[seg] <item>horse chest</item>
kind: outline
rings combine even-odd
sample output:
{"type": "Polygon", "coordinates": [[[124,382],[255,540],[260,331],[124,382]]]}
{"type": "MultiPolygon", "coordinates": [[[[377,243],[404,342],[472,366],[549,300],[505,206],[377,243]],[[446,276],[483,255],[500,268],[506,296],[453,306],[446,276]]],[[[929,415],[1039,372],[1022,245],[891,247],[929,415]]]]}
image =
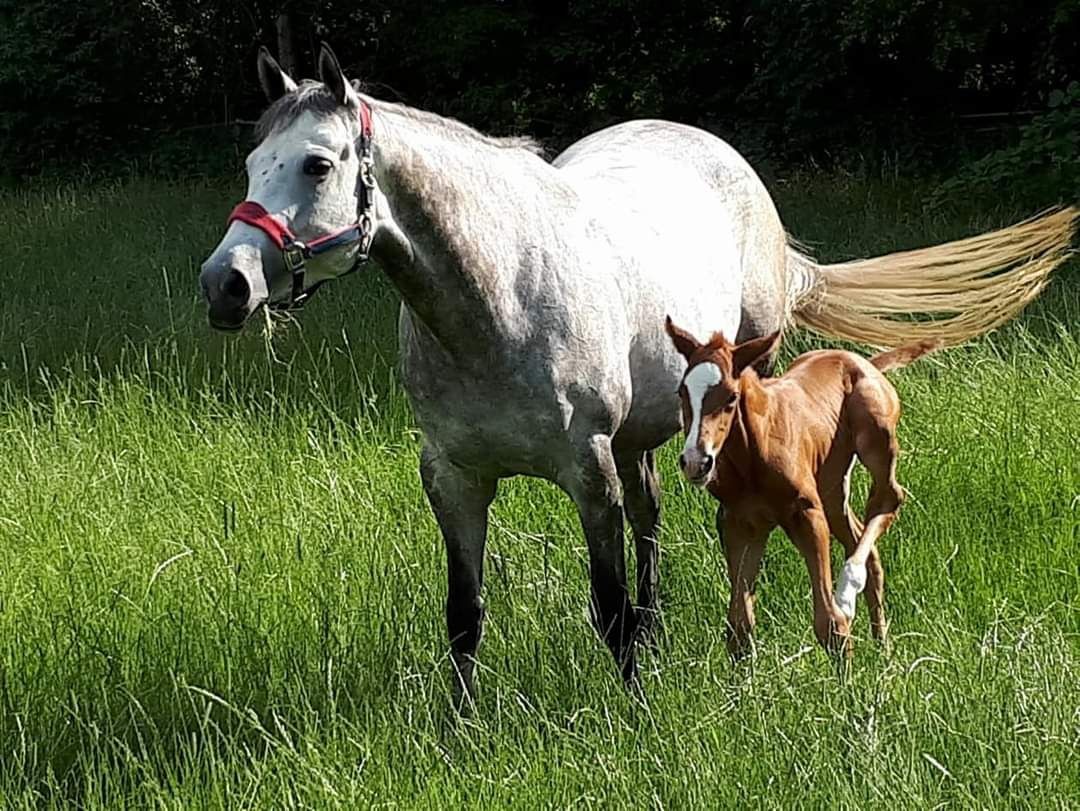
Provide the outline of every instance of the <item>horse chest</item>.
{"type": "Polygon", "coordinates": [[[550,477],[556,475],[565,454],[567,418],[565,402],[552,382],[541,375],[494,368],[469,374],[439,375],[414,365],[406,374],[405,383],[416,418],[426,440],[459,465],[489,471],[498,475],[526,474],[550,477]]]}

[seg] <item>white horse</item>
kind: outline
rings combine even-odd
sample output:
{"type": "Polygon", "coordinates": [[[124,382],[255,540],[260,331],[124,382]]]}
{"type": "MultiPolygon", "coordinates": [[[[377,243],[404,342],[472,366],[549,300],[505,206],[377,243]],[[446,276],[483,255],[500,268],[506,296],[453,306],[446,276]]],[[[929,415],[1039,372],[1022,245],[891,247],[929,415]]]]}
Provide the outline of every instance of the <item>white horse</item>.
{"type": "Polygon", "coordinates": [[[589,550],[593,619],[628,681],[635,678],[634,640],[657,606],[659,486],[652,452],[680,429],[678,387],[685,365],[664,332],[665,315],[701,335],[718,328],[737,342],[781,328],[792,318],[827,335],[888,346],[934,336],[957,342],[1011,319],[1039,291],[1068,250],[1076,212],[1069,210],[961,242],[842,265],[822,266],[791,248],[773,202],[754,170],[729,145],[701,129],[663,121],[632,121],[587,136],[548,164],[526,140],[489,138],[458,122],[357,93],[325,45],[319,59],[320,81],[296,84],[264,50],[258,59],[261,82],[272,103],[259,125],[260,142],[247,158],[248,198],[234,213],[223,239],[203,265],[200,278],[213,327],[237,330],[260,306],[295,306],[317,285],[354,269],[370,256],[401,293],[399,344],[405,385],[423,435],[422,482],[444,538],[448,561],[447,623],[457,698],[472,698],[474,661],[483,621],[481,586],[488,511],[499,479],[521,473],[549,479],[569,494],[578,510],[589,550]],[[623,540],[624,510],[636,542],[638,609],[632,607],[625,571],[623,540]],[[890,318],[890,314],[916,311],[952,314],[933,322],[890,318]]]}

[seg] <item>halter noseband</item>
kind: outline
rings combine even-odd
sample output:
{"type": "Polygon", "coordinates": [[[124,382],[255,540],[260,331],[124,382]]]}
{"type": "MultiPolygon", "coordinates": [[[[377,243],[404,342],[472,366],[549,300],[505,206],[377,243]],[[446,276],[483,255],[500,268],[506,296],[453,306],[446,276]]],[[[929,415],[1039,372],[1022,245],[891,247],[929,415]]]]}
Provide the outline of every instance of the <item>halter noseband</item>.
{"type": "Polygon", "coordinates": [[[300,241],[290,228],[275,218],[258,202],[246,200],[238,204],[230,214],[226,225],[239,221],[262,230],[282,253],[285,266],[291,275],[291,292],[288,302],[268,303],[273,309],[294,310],[301,308],[327,279],[322,280],[307,288],[305,284],[306,264],[307,260],[339,247],[357,244],[358,248],[353,265],[337,278],[352,273],[368,260],[374,227],[371,214],[375,187],[372,145],[372,112],[370,106],[361,98],[358,114],[361,129],[356,146],[359,158],[359,168],[356,189],[358,215],[356,223],[305,242],[300,241]]]}

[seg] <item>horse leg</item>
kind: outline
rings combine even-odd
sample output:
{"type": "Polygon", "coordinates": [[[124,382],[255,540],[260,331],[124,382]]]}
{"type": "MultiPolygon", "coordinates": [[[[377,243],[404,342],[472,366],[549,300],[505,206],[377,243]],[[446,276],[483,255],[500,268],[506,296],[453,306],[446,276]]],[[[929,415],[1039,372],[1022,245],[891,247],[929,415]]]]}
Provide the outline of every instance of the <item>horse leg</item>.
{"type": "Polygon", "coordinates": [[[637,567],[637,600],[639,629],[641,634],[651,636],[659,619],[658,584],[660,506],[661,492],[654,451],[628,455],[619,455],[616,459],[618,473],[623,489],[624,510],[634,535],[637,567]]]}
{"type": "Polygon", "coordinates": [[[803,556],[810,576],[813,604],[815,634],[820,644],[833,654],[850,653],[850,626],[847,617],[835,607],[832,592],[829,546],[829,527],[821,504],[815,498],[808,507],[798,509],[784,524],[784,529],[803,556]]]}
{"type": "Polygon", "coordinates": [[[591,615],[593,623],[613,654],[625,682],[629,685],[636,681],[637,673],[634,645],[636,629],[636,619],[627,586],[624,549],[623,511],[621,501],[621,489],[609,435],[597,434],[590,437],[577,455],[577,464],[567,472],[566,481],[560,482],[576,503],[589,554],[591,589],[591,615]]]}
{"type": "Polygon", "coordinates": [[[488,508],[496,493],[496,480],[461,469],[426,445],[422,451],[420,469],[423,485],[443,537],[447,555],[448,591],[446,606],[446,621],[451,650],[451,677],[455,706],[461,710],[469,710],[475,702],[475,656],[482,632],[484,609],[481,593],[483,578],[483,562],[488,520],[488,508]]]}
{"type": "Polygon", "coordinates": [[[757,529],[735,519],[729,513],[724,518],[724,545],[731,587],[727,624],[728,639],[727,644],[729,655],[735,660],[743,658],[749,653],[751,636],[755,624],[754,599],[755,586],[767,540],[769,529],[757,529]]]}
{"type": "MultiPolygon", "coordinates": [[[[864,530],[863,524],[850,508],[850,473],[854,462],[852,458],[843,474],[835,481],[823,482],[820,490],[827,520],[832,533],[842,544],[848,557],[854,554],[864,530]]],[[[875,545],[870,551],[866,564],[865,593],[873,637],[883,644],[887,639],[887,622],[884,610],[884,573],[877,547],[875,545]]],[[[835,590],[837,605],[849,620],[853,619],[855,595],[861,590],[857,579],[851,579],[851,572],[841,572],[841,578],[835,590]]]]}

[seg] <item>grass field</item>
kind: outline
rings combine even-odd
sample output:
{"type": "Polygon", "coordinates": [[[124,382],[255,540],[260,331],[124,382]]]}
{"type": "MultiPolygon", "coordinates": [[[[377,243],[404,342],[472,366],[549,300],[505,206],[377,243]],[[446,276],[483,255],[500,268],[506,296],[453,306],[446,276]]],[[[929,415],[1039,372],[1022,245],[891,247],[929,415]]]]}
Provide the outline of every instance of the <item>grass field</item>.
{"type": "MultiPolygon", "coordinates": [[[[854,668],[843,685],[812,639],[807,573],[787,539],[775,535],[763,569],[755,660],[733,667],[724,650],[727,578],[707,498],[679,481],[671,446],[661,456],[666,502],[662,574],[666,632],[660,652],[643,658],[644,706],[624,695],[606,651],[586,623],[585,550],[570,502],[551,486],[528,480],[504,482],[494,510],[486,580],[488,615],[478,716],[460,723],[449,712],[443,550],[417,480],[417,436],[394,372],[395,295],[376,273],[351,279],[320,294],[298,324],[268,339],[256,329],[232,339],[209,333],[195,295],[198,261],[216,240],[237,183],[132,183],[5,193],[0,201],[0,487],[0,798],[3,806],[166,807],[729,807],[1076,807],[1080,798],[1080,282],[1075,263],[1017,324],[894,376],[905,404],[900,475],[910,499],[883,547],[894,647],[889,655],[874,647],[860,600],[854,668]]],[[[950,214],[924,214],[921,183],[829,177],[776,184],[781,211],[790,229],[828,259],[913,247],[980,231],[1028,213],[968,201],[950,214]]]]}

